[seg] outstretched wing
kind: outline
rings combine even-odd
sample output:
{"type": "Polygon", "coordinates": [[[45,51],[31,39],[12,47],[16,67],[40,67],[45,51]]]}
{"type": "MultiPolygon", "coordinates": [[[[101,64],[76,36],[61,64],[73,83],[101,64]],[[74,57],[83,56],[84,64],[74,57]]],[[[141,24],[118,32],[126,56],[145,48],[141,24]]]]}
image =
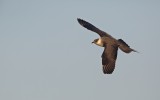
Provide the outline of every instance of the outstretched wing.
{"type": "Polygon", "coordinates": [[[81,19],[77,18],[78,21],[80,25],[81,25],[89,30],[90,30],[99,34],[101,38],[102,37],[113,37],[111,36],[107,33],[99,29],[93,25],[86,21],[81,19]]]}
{"type": "Polygon", "coordinates": [[[117,54],[118,46],[111,45],[107,45],[107,47],[106,45],[102,55],[102,59],[103,71],[104,74],[112,74],[113,70],[114,72],[116,60],[117,58],[117,54]]]}

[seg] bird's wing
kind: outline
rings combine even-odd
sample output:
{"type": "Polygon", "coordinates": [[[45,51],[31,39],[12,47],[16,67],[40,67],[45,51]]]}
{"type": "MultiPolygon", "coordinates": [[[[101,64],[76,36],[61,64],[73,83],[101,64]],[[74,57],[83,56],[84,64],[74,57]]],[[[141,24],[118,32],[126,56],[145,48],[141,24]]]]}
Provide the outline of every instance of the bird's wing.
{"type": "Polygon", "coordinates": [[[93,25],[86,21],[81,19],[77,18],[78,21],[80,25],[81,25],[89,30],[90,30],[99,34],[101,38],[102,37],[112,37],[112,36],[105,32],[99,29],[93,25]]]}
{"type": "Polygon", "coordinates": [[[117,55],[118,46],[111,45],[107,45],[107,47],[106,45],[102,55],[102,60],[103,70],[104,74],[112,74],[113,70],[114,72],[115,66],[117,55]]]}
{"type": "Polygon", "coordinates": [[[121,39],[118,39],[119,48],[124,52],[126,53],[130,53],[132,51],[137,52],[137,51],[131,48],[130,47],[130,46],[121,39]]]}

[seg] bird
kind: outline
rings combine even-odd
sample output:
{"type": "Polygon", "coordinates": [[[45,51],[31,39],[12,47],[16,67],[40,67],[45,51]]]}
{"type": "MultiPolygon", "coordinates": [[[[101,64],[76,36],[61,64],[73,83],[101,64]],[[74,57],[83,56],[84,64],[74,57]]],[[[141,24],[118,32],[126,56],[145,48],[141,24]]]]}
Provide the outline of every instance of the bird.
{"type": "Polygon", "coordinates": [[[78,18],[77,19],[78,23],[85,28],[96,33],[101,37],[96,39],[91,43],[93,43],[101,47],[104,47],[104,50],[101,56],[102,60],[102,69],[104,74],[112,74],[115,68],[115,67],[117,56],[118,49],[119,49],[126,53],[137,52],[137,51],[131,48],[130,47],[124,40],[120,39],[116,39],[106,32],[103,31],[96,27],[90,23],[82,19],[78,18]]]}

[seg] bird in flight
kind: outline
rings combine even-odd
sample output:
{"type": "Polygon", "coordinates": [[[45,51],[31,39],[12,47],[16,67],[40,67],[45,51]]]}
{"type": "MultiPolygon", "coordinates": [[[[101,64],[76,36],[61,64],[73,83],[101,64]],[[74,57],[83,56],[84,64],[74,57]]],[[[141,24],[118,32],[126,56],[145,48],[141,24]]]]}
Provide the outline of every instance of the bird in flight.
{"type": "Polygon", "coordinates": [[[122,50],[123,52],[128,53],[133,52],[131,51],[136,52],[137,52],[137,51],[131,48],[130,47],[130,46],[121,39],[116,39],[107,33],[99,29],[90,23],[82,19],[78,18],[77,19],[77,20],[81,26],[82,26],[88,29],[89,30],[90,30],[97,33],[100,37],[101,38],[96,39],[91,43],[93,43],[99,46],[104,47],[104,50],[101,57],[102,57],[102,61],[103,71],[104,74],[112,74],[115,68],[116,58],[117,60],[117,54],[118,48],[122,50]]]}

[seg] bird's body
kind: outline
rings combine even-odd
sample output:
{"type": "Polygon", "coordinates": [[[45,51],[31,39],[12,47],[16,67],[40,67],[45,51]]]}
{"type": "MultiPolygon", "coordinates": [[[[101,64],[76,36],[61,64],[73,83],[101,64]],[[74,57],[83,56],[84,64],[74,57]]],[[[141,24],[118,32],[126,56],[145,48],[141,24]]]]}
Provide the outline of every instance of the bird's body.
{"type": "Polygon", "coordinates": [[[112,36],[105,32],[99,29],[93,25],[91,24],[90,23],[78,18],[77,21],[78,19],[79,24],[88,29],[89,30],[90,30],[97,33],[100,37],[101,38],[96,39],[91,43],[93,43],[99,46],[104,47],[104,50],[101,57],[102,57],[102,61],[103,69],[104,74],[110,74],[114,71],[115,67],[115,65],[117,57],[117,52],[119,47],[123,52],[128,53],[130,53],[132,51],[137,52],[134,49],[130,48],[128,44],[125,43],[122,39],[118,39],[118,40],[112,37],[112,36]]]}

